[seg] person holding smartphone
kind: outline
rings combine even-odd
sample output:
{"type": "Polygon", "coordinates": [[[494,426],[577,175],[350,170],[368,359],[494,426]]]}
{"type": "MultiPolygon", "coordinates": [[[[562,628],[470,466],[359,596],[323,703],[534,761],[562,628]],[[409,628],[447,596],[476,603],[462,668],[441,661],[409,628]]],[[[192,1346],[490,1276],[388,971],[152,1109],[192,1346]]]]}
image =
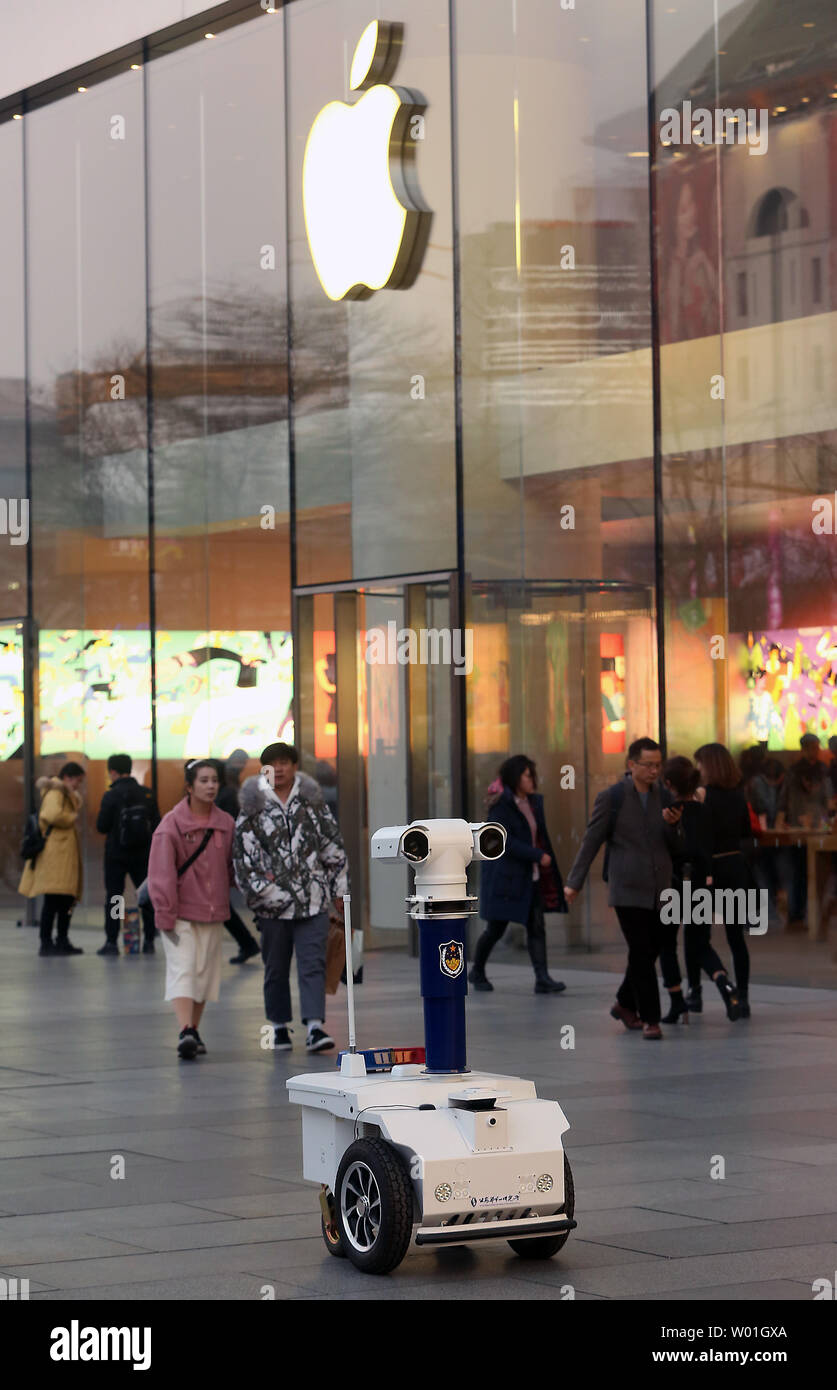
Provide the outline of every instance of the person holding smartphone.
{"type": "Polygon", "coordinates": [[[152,838],[148,879],[148,887],[166,958],[165,1000],[172,1002],[180,1029],[177,1048],[179,1058],[189,1060],[207,1051],[197,1029],[206,1003],[219,998],[223,925],[230,915],[230,886],[233,881],[232,870],[233,818],[214,805],[219,787],[218,769],[211,758],[188,762],[185,771],[185,796],[161,821],[152,838]]]}

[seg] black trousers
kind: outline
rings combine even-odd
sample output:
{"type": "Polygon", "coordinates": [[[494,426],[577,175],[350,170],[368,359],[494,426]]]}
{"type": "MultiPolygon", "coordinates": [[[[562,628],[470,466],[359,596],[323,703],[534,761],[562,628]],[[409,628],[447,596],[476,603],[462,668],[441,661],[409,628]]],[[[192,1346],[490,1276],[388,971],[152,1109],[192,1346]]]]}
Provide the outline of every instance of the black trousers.
{"type": "MultiPolygon", "coordinates": [[[[528,919],[526,923],[527,944],[536,979],[543,979],[547,974],[547,959],[545,925],[541,894],[539,887],[535,883],[528,919]]],[[[508,925],[508,919],[493,919],[488,922],[486,927],[475,946],[473,964],[476,969],[483,971],[491,951],[503,935],[508,925]]]]}
{"type": "Polygon", "coordinates": [[[231,907],[231,916],[224,924],[226,928],[241,950],[248,950],[253,948],[254,953],[259,952],[261,948],[255,938],[250,932],[238,914],[231,907]]]}
{"type": "Polygon", "coordinates": [[[691,924],[684,926],[686,972],[690,988],[694,990],[701,988],[701,969],[711,978],[719,971],[726,973],[723,963],[711,944],[711,924],[691,924]]]}
{"type": "MultiPolygon", "coordinates": [[[[753,886],[754,881],[751,872],[742,853],[713,857],[713,889],[748,889],[753,886]]],[[[728,943],[730,948],[738,991],[746,996],[748,992],[750,968],[749,950],[746,943],[745,926],[735,922],[724,924],[728,943]]]]}
{"type": "MultiPolygon", "coordinates": [[[[121,925],[121,917],[112,917],[113,897],[124,897],[126,876],[130,878],[136,890],[148,875],[148,852],[146,851],[122,859],[106,855],[104,865],[106,899],[105,908],[105,930],[107,942],[117,944],[121,925]]],[[[153,907],[150,902],[140,908],[143,925],[143,935],[146,942],[152,941],[156,934],[153,907]]]]}
{"type": "Polygon", "coordinates": [[[45,894],[41,911],[40,926],[40,939],[41,945],[50,945],[52,938],[53,923],[56,922],[56,937],[58,942],[65,941],[68,936],[71,914],[75,899],[72,895],[56,894],[45,894]]]}
{"type": "Polygon", "coordinates": [[[628,947],[628,960],[626,974],[616,994],[619,1005],[635,1011],[646,1024],[660,1024],[660,1003],[656,967],[656,961],[661,949],[667,926],[660,921],[658,910],[627,906],[616,906],[615,911],[628,947]]]}
{"type": "Polygon", "coordinates": [[[681,985],[682,979],[677,952],[678,923],[661,923],[660,962],[664,986],[669,990],[681,985]]]}

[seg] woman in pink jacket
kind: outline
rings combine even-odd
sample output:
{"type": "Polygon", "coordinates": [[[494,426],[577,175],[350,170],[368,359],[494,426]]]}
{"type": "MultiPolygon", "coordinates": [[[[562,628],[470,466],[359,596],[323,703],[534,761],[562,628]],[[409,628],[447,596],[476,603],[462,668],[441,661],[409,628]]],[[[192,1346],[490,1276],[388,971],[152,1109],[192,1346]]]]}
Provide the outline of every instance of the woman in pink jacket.
{"type": "Polygon", "coordinates": [[[206,759],[190,762],[186,769],[186,796],[163,817],[152,838],[148,878],[148,886],[166,957],[166,1000],[172,1000],[180,1029],[177,1054],[188,1061],[207,1050],[197,1030],[206,1002],[219,999],[223,923],[230,917],[229,891],[232,880],[233,817],[214,806],[219,784],[215,763],[206,759]]]}

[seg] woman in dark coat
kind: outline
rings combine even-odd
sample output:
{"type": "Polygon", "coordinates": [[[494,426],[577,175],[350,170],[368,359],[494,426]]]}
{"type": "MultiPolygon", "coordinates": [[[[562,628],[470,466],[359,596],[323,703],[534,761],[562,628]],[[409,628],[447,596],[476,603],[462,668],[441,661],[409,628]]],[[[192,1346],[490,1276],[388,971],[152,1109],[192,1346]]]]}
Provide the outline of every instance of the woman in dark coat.
{"type": "Polygon", "coordinates": [[[503,825],[507,832],[506,853],[497,861],[484,861],[481,866],[481,916],[487,920],[487,927],[476,944],[469,980],[475,991],[491,991],[493,987],[485,974],[485,966],[492,948],[503,934],[510,920],[526,925],[528,948],[535,974],[535,993],[557,993],[565,988],[564,983],[553,979],[548,975],[544,911],[567,912],[561,876],[545,822],[542,796],[536,793],[537,781],[535,764],[526,755],[515,755],[504,762],[498,773],[503,789],[488,810],[488,818],[503,825]]]}
{"type": "MultiPolygon", "coordinates": [[[[707,808],[712,832],[712,853],[711,868],[714,892],[726,890],[749,890],[755,883],[742,847],[753,842],[747,801],[743,788],[741,775],[728,749],[718,742],[701,746],[694,754],[694,760],[700,773],[701,785],[695,793],[707,808]]],[[[748,993],[750,961],[743,923],[733,920],[723,922],[736,976],[733,1011],[728,1010],[729,1017],[750,1018],[748,993]]],[[[700,991],[693,990],[686,1002],[690,1010],[700,1003],[700,991]]]]}

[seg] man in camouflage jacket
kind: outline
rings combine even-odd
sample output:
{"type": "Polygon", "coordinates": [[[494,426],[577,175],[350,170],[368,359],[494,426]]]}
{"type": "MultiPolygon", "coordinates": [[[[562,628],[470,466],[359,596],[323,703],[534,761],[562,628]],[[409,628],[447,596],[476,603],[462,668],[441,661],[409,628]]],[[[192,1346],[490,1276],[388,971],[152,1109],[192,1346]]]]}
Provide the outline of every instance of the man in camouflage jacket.
{"type": "Polygon", "coordinates": [[[296,948],[302,1022],[307,1025],[307,1050],[320,1052],[335,1045],[324,1029],[326,956],[330,902],[342,907],[342,895],[349,890],[347,857],[336,821],[324,802],[311,799],[301,785],[297,750],[291,745],[276,742],[265,749],[261,756],[262,774],[247,780],[239,792],[240,811],[236,824],[233,854],[236,881],[255,917],[260,933],[265,972],[264,987],[266,1017],[274,1030],[274,1048],[285,1051],[292,1047],[289,1031],[292,1014],[289,979],[291,959],[296,948]]]}

